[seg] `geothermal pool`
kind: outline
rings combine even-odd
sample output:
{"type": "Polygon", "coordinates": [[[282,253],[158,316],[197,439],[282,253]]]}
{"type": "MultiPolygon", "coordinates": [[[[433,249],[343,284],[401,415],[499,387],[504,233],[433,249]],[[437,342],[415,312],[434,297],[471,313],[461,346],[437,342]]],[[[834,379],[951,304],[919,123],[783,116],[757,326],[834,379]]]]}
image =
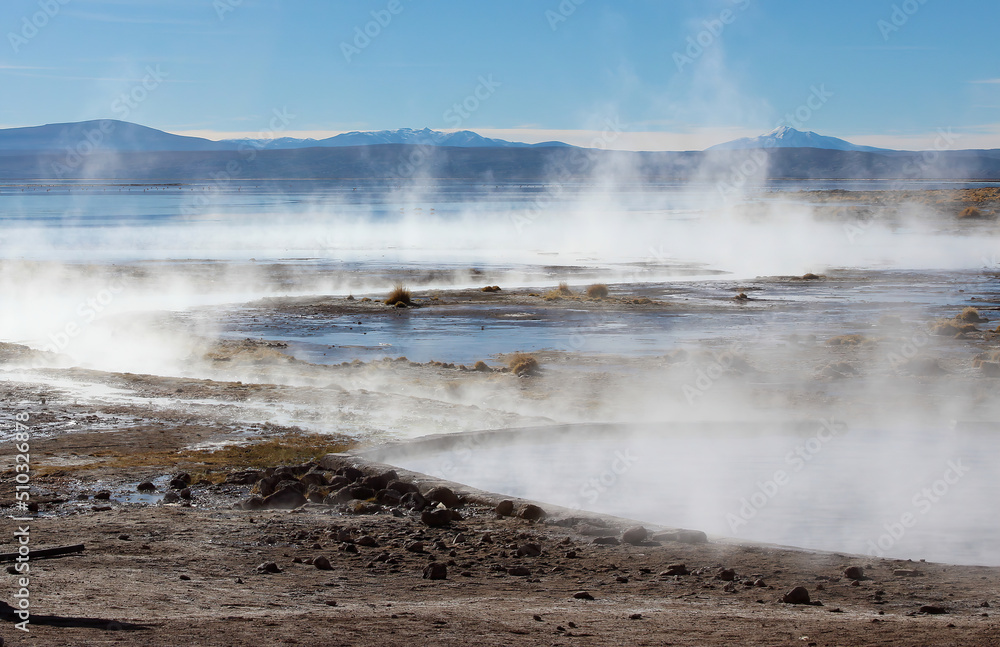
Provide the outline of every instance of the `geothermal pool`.
{"type": "Polygon", "coordinates": [[[699,529],[714,535],[821,550],[966,564],[1000,565],[1000,519],[995,513],[994,457],[1000,454],[1000,439],[993,430],[902,427],[895,430],[852,428],[834,421],[803,424],[793,431],[780,425],[642,426],[580,425],[464,435],[421,443],[396,445],[371,453],[380,460],[489,491],[668,526],[699,529]]]}

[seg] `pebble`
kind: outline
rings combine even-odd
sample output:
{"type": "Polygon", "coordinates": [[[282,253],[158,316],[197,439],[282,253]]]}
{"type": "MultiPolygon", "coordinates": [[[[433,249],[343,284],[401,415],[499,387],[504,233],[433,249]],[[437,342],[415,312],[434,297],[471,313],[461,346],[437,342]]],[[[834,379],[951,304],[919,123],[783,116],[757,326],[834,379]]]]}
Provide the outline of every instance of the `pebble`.
{"type": "Polygon", "coordinates": [[[163,503],[169,504],[172,503],[177,503],[180,499],[180,495],[176,491],[173,490],[166,492],[163,498],[163,503]]]}
{"type": "Polygon", "coordinates": [[[328,558],[324,556],[320,555],[313,558],[312,561],[312,565],[319,570],[334,570],[328,558]]]}
{"type": "Polygon", "coordinates": [[[137,492],[156,492],[156,487],[151,481],[145,481],[138,484],[136,488],[137,492]]]}
{"type": "Polygon", "coordinates": [[[527,567],[523,566],[515,566],[507,569],[507,574],[514,576],[524,576],[526,577],[531,575],[531,571],[527,567]]]}
{"type": "Polygon", "coordinates": [[[441,503],[449,508],[455,508],[461,506],[461,501],[454,491],[447,487],[441,486],[431,489],[423,495],[426,499],[435,503],[441,503]]]}
{"type": "Polygon", "coordinates": [[[588,591],[579,591],[573,594],[573,599],[586,600],[595,600],[594,596],[588,591]]]}
{"type": "Polygon", "coordinates": [[[283,572],[282,571],[275,562],[267,562],[263,563],[257,567],[257,571],[261,573],[275,574],[283,572]]]}
{"type": "Polygon", "coordinates": [[[514,512],[514,505],[513,501],[508,500],[504,500],[497,505],[495,509],[496,514],[506,517],[507,516],[512,516],[514,512]]]}
{"type": "Polygon", "coordinates": [[[111,492],[107,490],[103,490],[98,492],[94,496],[94,500],[109,500],[111,497],[111,492]]]}
{"type": "Polygon", "coordinates": [[[919,608],[921,613],[938,615],[936,614],[945,614],[949,612],[943,607],[935,605],[924,605],[919,608]]]}
{"type": "Polygon", "coordinates": [[[536,543],[525,543],[518,546],[517,551],[518,556],[536,557],[542,554],[542,549],[540,545],[536,543]]]}

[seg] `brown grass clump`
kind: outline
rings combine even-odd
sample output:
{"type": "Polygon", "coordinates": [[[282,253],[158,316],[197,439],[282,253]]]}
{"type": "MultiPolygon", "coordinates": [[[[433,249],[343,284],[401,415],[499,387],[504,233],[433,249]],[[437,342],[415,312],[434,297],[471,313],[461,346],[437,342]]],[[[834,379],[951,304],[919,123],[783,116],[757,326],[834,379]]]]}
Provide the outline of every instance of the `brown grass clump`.
{"type": "Polygon", "coordinates": [[[637,305],[647,305],[652,303],[651,299],[644,297],[640,297],[632,300],[631,299],[631,303],[637,305]]]}
{"type": "Polygon", "coordinates": [[[475,363],[473,370],[480,372],[489,372],[491,369],[485,362],[480,360],[475,363]]]}
{"type": "Polygon", "coordinates": [[[539,368],[539,363],[532,355],[520,352],[512,355],[508,361],[508,367],[513,374],[520,376],[532,375],[538,372],[539,368]]]}
{"type": "Polygon", "coordinates": [[[982,211],[977,208],[973,207],[967,207],[958,214],[958,218],[963,219],[979,219],[985,217],[982,211]]]}
{"type": "Polygon", "coordinates": [[[799,277],[803,280],[817,280],[823,278],[821,275],[817,275],[813,273],[807,273],[799,277]]]}
{"type": "Polygon", "coordinates": [[[956,336],[964,333],[977,332],[978,330],[974,324],[964,324],[958,321],[949,319],[950,320],[939,320],[933,324],[931,330],[933,334],[944,336],[956,336]]]}
{"type": "Polygon", "coordinates": [[[982,317],[977,309],[973,307],[966,307],[956,318],[956,320],[969,323],[980,323],[988,321],[986,318],[982,317]]]}
{"type": "Polygon", "coordinates": [[[737,301],[744,301],[749,300],[749,298],[745,292],[741,292],[736,295],[736,296],[732,298],[737,301]]]}
{"type": "Polygon", "coordinates": [[[411,292],[401,283],[395,285],[385,301],[386,305],[395,306],[401,303],[407,306],[411,304],[411,292]]]}
{"type": "Polygon", "coordinates": [[[500,292],[501,288],[499,286],[493,285],[495,286],[486,286],[482,288],[481,289],[482,292],[500,292]]]}
{"type": "Polygon", "coordinates": [[[326,454],[344,452],[357,445],[352,439],[343,436],[305,433],[284,435],[248,445],[228,446],[213,450],[154,451],[130,454],[118,451],[94,452],[94,456],[102,460],[91,464],[53,467],[53,471],[85,470],[97,468],[172,467],[183,466],[195,476],[199,474],[206,475],[212,472],[231,469],[256,468],[260,469],[285,465],[299,464],[318,459],[326,454]]]}
{"type": "Polygon", "coordinates": [[[557,288],[559,293],[565,296],[569,296],[573,295],[572,290],[566,282],[560,282],[557,288]]]}
{"type": "Polygon", "coordinates": [[[609,293],[607,285],[603,284],[591,284],[586,290],[586,297],[593,299],[603,299],[608,297],[609,293]]]}

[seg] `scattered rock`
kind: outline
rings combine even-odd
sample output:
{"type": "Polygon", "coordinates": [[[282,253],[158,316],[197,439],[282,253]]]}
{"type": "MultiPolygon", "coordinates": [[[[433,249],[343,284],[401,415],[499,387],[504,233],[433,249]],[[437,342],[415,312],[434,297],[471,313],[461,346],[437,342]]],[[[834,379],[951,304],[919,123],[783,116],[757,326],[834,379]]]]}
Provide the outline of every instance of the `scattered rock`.
{"type": "Polygon", "coordinates": [[[680,576],[689,575],[690,571],[687,569],[685,564],[680,563],[678,564],[672,564],[668,565],[667,569],[661,573],[661,576],[680,576]]]}
{"type": "Polygon", "coordinates": [[[949,612],[945,608],[940,606],[934,605],[922,605],[919,610],[921,613],[937,615],[940,614],[946,614],[949,612]]]}
{"type": "Polygon", "coordinates": [[[573,599],[586,600],[593,600],[595,599],[593,595],[587,591],[579,591],[573,594],[573,599]]]}
{"type": "Polygon", "coordinates": [[[307,500],[295,485],[288,485],[270,495],[265,497],[262,501],[262,507],[266,509],[292,509],[297,508],[307,503],[307,500]]]}
{"type": "Polygon", "coordinates": [[[608,545],[615,546],[620,545],[620,541],[617,537],[611,536],[606,536],[604,537],[598,537],[594,539],[592,543],[598,545],[608,545]]]}
{"type": "Polygon", "coordinates": [[[730,582],[734,581],[736,577],[736,573],[734,569],[728,569],[724,568],[719,570],[715,577],[720,580],[730,582]]]}
{"type": "Polygon", "coordinates": [[[180,495],[176,491],[172,490],[165,493],[163,499],[163,503],[167,504],[176,503],[180,500],[180,495]]]}
{"type": "Polygon", "coordinates": [[[629,619],[632,620],[641,620],[643,616],[642,615],[641,613],[634,613],[630,615],[629,614],[629,619]]]}
{"type": "Polygon", "coordinates": [[[524,576],[526,577],[531,575],[531,571],[525,566],[519,565],[520,566],[515,566],[508,569],[507,573],[512,576],[524,576]]]}
{"type": "Polygon", "coordinates": [[[179,493],[180,498],[187,500],[191,500],[193,497],[191,490],[187,486],[186,488],[181,489],[179,493]]]}
{"type": "Polygon", "coordinates": [[[425,524],[432,527],[441,527],[448,526],[452,520],[452,515],[450,511],[445,509],[431,509],[427,510],[424,510],[421,515],[421,521],[425,524]]]}
{"type": "Polygon", "coordinates": [[[263,499],[258,496],[252,496],[241,504],[240,507],[245,510],[260,510],[264,508],[263,499]]]}
{"type": "Polygon", "coordinates": [[[542,520],[547,516],[543,509],[536,505],[532,504],[527,504],[522,508],[518,514],[519,517],[526,520],[535,521],[542,520]]]}
{"type": "Polygon", "coordinates": [[[443,486],[439,486],[432,489],[424,494],[424,498],[435,503],[440,503],[444,505],[448,508],[455,508],[461,506],[461,500],[451,489],[443,486]]]}
{"type": "Polygon", "coordinates": [[[405,551],[421,554],[426,552],[423,541],[416,541],[406,544],[404,547],[405,551]]]}
{"type": "Polygon", "coordinates": [[[921,575],[921,573],[914,569],[896,569],[892,572],[894,576],[905,577],[916,577],[921,575]]]}
{"type": "Polygon", "coordinates": [[[861,580],[865,579],[864,573],[864,569],[860,566],[850,566],[844,570],[843,574],[847,579],[854,580],[861,580]]]}
{"type": "Polygon", "coordinates": [[[811,604],[809,592],[806,588],[799,586],[793,588],[782,597],[782,602],[787,604],[804,605],[811,604]]]}
{"type": "Polygon", "coordinates": [[[103,490],[98,492],[94,496],[94,500],[109,500],[111,497],[111,492],[107,490],[103,490]]]}
{"type": "Polygon", "coordinates": [[[136,490],[143,493],[156,491],[156,486],[152,482],[148,481],[144,481],[137,485],[136,490]]]}
{"type": "Polygon", "coordinates": [[[327,557],[321,555],[313,558],[312,560],[312,564],[316,569],[321,570],[333,570],[331,563],[327,557]]]}
{"type": "Polygon", "coordinates": [[[283,569],[280,569],[276,563],[272,562],[267,562],[262,564],[257,567],[257,571],[261,573],[272,574],[281,573],[283,569]]]}
{"type": "Polygon", "coordinates": [[[366,547],[378,547],[378,543],[374,538],[369,535],[364,535],[360,537],[354,542],[359,546],[366,547]]]}
{"type": "Polygon", "coordinates": [[[446,564],[438,562],[430,562],[423,570],[423,579],[436,580],[442,580],[447,579],[447,568],[446,564]]]}
{"type": "Polygon", "coordinates": [[[536,557],[542,554],[542,549],[540,545],[536,543],[526,543],[519,545],[517,551],[518,556],[536,557]]]}
{"type": "Polygon", "coordinates": [[[504,500],[497,505],[495,509],[496,514],[506,517],[514,515],[514,505],[513,501],[508,500],[504,500]]]}
{"type": "Polygon", "coordinates": [[[621,542],[632,545],[639,545],[647,539],[648,533],[644,527],[640,526],[636,526],[627,529],[622,533],[621,542]]]}

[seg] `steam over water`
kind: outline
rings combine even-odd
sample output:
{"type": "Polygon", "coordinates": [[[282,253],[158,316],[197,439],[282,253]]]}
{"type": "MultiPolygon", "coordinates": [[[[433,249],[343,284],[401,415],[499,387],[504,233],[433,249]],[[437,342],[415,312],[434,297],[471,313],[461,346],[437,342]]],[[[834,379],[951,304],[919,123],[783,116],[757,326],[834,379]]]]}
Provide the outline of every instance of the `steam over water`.
{"type": "MultiPolygon", "coordinates": [[[[470,364],[513,350],[553,353],[539,378],[462,385],[458,377],[433,387],[393,377],[342,379],[345,392],[387,396],[358,412],[320,399],[284,410],[282,423],[353,433],[345,419],[387,419],[376,440],[483,428],[484,421],[520,416],[541,422],[646,423],[641,433],[610,430],[603,436],[480,447],[459,462],[440,455],[398,455],[399,464],[494,491],[732,537],[822,549],[954,562],[1000,564],[991,462],[997,455],[995,379],[971,372],[971,356],[982,348],[927,336],[928,323],[974,304],[991,320],[999,303],[1000,238],[992,224],[960,226],[920,205],[862,219],[801,198],[800,189],[828,188],[820,183],[765,186],[734,199],[708,186],[567,186],[286,184],[262,187],[250,182],[222,193],[212,186],[0,185],[0,340],[58,352],[60,365],[106,371],[217,378],[192,363],[196,339],[263,339],[287,345],[287,354],[315,364],[406,358],[470,364]],[[493,286],[543,293],[564,280],[575,290],[596,282],[611,284],[613,294],[645,297],[672,305],[661,310],[605,309],[570,303],[558,310],[518,303],[453,308],[446,317],[427,307],[363,320],[334,311],[274,309],[268,297],[380,299],[399,280],[422,293],[493,286]],[[823,373],[827,338],[851,332],[879,338],[850,357],[850,374],[823,373]],[[758,423],[808,419],[837,420],[835,431],[791,435],[758,423]],[[401,393],[449,412],[447,422],[407,417],[401,393]],[[918,373],[893,361],[911,347],[943,370],[918,373]],[[705,435],[663,422],[726,422],[726,431],[705,435]],[[740,375],[709,376],[717,359],[746,358],[740,375]],[[676,350],[690,351],[687,367],[675,368],[676,350]],[[829,277],[815,282],[788,280],[809,272],[829,277]],[[746,305],[732,301],[741,290],[753,297],[746,305]]],[[[327,383],[334,378],[233,373],[227,379],[270,380],[293,387],[327,383]]],[[[28,369],[3,367],[2,379],[43,379],[28,369]]]]}

